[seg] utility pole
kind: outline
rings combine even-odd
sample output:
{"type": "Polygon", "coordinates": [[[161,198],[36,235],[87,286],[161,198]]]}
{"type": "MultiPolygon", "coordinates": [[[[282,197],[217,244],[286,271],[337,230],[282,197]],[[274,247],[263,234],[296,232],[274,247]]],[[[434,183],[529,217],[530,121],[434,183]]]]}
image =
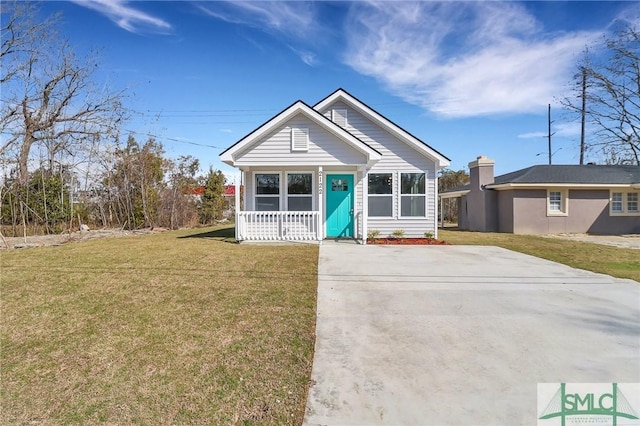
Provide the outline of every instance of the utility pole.
{"type": "Polygon", "coordinates": [[[551,139],[552,135],[551,130],[551,122],[552,124],[551,117],[551,104],[548,104],[548,162],[550,166],[552,163],[552,150],[551,139]]]}
{"type": "Polygon", "coordinates": [[[585,132],[586,110],[586,68],[581,66],[582,76],[582,95],[581,118],[581,128],[580,151],[579,164],[582,165],[584,164],[585,142],[585,132]]]}

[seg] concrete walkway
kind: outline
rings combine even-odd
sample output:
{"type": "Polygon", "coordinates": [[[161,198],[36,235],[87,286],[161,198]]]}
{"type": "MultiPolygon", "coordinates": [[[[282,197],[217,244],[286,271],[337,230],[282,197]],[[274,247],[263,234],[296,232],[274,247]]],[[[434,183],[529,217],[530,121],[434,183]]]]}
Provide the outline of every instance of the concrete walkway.
{"type": "Polygon", "coordinates": [[[536,384],[548,382],[640,382],[640,283],[574,269],[556,263],[494,247],[464,246],[362,246],[343,244],[323,244],[320,249],[316,348],[305,425],[536,425],[539,410],[536,384]]]}

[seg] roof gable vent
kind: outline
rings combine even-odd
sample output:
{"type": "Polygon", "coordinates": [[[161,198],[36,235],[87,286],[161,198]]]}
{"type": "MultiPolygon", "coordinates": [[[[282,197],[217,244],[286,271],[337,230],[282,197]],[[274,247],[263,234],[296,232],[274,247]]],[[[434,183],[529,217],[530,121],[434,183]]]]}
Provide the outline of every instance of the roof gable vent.
{"type": "Polygon", "coordinates": [[[336,124],[346,129],[347,125],[347,109],[333,109],[332,112],[332,121],[336,124]]]}
{"type": "Polygon", "coordinates": [[[291,151],[300,151],[304,152],[308,151],[309,139],[309,128],[301,128],[291,127],[291,151]]]}

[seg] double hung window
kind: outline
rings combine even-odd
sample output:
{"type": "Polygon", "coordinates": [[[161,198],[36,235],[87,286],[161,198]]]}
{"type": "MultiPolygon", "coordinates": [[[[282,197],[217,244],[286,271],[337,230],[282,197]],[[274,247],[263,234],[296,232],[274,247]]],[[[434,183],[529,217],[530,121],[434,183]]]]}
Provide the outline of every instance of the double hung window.
{"type": "Polygon", "coordinates": [[[566,216],[568,213],[568,191],[565,189],[548,189],[547,192],[547,216],[566,216]]]}
{"type": "Polygon", "coordinates": [[[287,211],[313,211],[313,181],[311,173],[287,173],[287,211]]]}
{"type": "Polygon", "coordinates": [[[639,196],[640,192],[634,191],[628,192],[611,192],[610,201],[610,213],[613,215],[636,215],[640,214],[639,205],[639,196]]]}
{"type": "Polygon", "coordinates": [[[280,174],[259,173],[255,175],[255,211],[280,211],[280,174]]]}
{"type": "Polygon", "coordinates": [[[425,182],[426,178],[425,173],[401,173],[400,190],[400,215],[403,217],[426,217],[426,187],[425,182]]]}
{"type": "Polygon", "coordinates": [[[393,177],[392,173],[370,173],[368,176],[368,215],[371,217],[391,217],[393,214],[393,177]]]}

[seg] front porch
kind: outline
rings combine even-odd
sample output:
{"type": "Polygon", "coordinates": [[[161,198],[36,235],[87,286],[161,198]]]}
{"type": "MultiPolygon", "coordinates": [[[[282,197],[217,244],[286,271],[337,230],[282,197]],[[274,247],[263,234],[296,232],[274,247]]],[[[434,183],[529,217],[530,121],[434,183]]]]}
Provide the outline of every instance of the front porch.
{"type": "Polygon", "coordinates": [[[239,211],[236,215],[236,239],[239,241],[319,241],[323,240],[322,223],[320,212],[316,211],[239,211]]]}
{"type": "Polygon", "coordinates": [[[362,197],[367,192],[366,177],[366,166],[361,165],[335,167],[311,166],[289,167],[248,167],[240,169],[240,179],[236,180],[236,206],[240,207],[235,213],[236,241],[257,241],[320,242],[327,238],[333,239],[340,238],[352,239],[367,244],[363,237],[366,233],[366,207],[362,209],[362,197]],[[241,193],[239,189],[242,184],[245,190],[241,193]]]}

